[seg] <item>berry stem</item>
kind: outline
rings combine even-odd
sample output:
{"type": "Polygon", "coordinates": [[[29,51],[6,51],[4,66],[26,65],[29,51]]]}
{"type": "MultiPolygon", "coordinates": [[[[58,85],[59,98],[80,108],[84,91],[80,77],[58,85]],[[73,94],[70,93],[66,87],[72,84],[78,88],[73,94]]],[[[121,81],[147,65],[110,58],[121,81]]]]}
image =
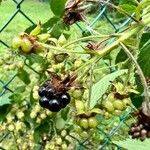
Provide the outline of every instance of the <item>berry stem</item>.
{"type": "Polygon", "coordinates": [[[120,43],[121,48],[122,47],[124,51],[130,59],[134,64],[138,72],[140,78],[143,86],[144,88],[145,97],[145,101],[149,102],[150,101],[149,96],[149,92],[147,83],[145,77],[141,68],[136,60],[132,54],[125,45],[121,42],[120,43]]]}
{"type": "Polygon", "coordinates": [[[95,63],[91,65],[90,70],[90,82],[89,93],[87,107],[87,111],[90,107],[90,103],[92,90],[93,80],[92,82],[93,73],[94,65],[95,63]]]}
{"type": "Polygon", "coordinates": [[[52,50],[55,51],[53,50],[60,52],[66,53],[70,53],[83,54],[88,54],[84,51],[75,51],[67,50],[61,47],[58,47],[46,44],[38,42],[39,45],[43,47],[52,51],[52,50]]]}

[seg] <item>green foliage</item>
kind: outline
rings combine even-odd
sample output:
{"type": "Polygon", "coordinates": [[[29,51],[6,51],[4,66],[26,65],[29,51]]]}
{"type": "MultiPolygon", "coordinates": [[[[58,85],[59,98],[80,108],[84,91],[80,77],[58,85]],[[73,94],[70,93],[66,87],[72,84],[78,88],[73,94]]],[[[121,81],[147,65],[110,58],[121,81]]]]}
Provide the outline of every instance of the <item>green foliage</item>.
{"type": "Polygon", "coordinates": [[[0,107],[0,123],[7,117],[5,116],[9,113],[10,107],[9,109],[9,104],[1,106],[0,107]]]}
{"type": "Polygon", "coordinates": [[[127,12],[129,13],[127,14],[131,14],[135,12],[136,6],[131,4],[123,4],[118,6],[120,7],[120,8],[127,12]]]}
{"type": "Polygon", "coordinates": [[[54,14],[55,15],[59,17],[61,17],[63,14],[65,6],[66,0],[50,0],[50,5],[51,9],[54,14]]]}
{"type": "Polygon", "coordinates": [[[42,56],[41,56],[33,53],[31,54],[26,56],[26,57],[29,61],[29,65],[31,65],[35,63],[41,64],[46,61],[45,60],[42,56]]]}
{"type": "Polygon", "coordinates": [[[128,58],[125,52],[121,49],[117,55],[115,62],[116,64],[124,61],[128,58]]]}
{"type": "Polygon", "coordinates": [[[91,109],[96,105],[98,100],[105,94],[109,86],[110,84],[111,86],[111,81],[112,81],[118,77],[119,76],[128,72],[127,71],[126,69],[124,70],[120,70],[107,75],[104,77],[102,79],[92,86],[92,88],[90,100],[90,109],[91,109]]]}
{"type": "Polygon", "coordinates": [[[41,134],[42,136],[45,132],[45,134],[48,133],[51,127],[47,121],[44,121],[34,129],[34,139],[37,143],[40,142],[41,138],[41,134]]]}
{"type": "MultiPolygon", "coordinates": [[[[150,56],[150,50],[149,52],[150,48],[150,40],[147,41],[145,37],[144,40],[145,41],[146,41],[144,44],[143,39],[142,37],[141,41],[142,39],[140,46],[143,46],[140,48],[140,52],[138,56],[138,62],[145,76],[148,77],[150,76],[150,68],[149,70],[150,58],[149,60],[150,56]]],[[[150,37],[150,32],[149,35],[150,37]]],[[[143,35],[146,36],[148,35],[143,35]]]]}
{"type": "MultiPolygon", "coordinates": [[[[14,91],[9,95],[6,91],[6,94],[0,97],[0,121],[5,121],[2,125],[2,134],[8,130],[17,137],[10,136],[5,140],[9,143],[16,141],[19,148],[23,149],[50,149],[51,147],[54,149],[85,149],[84,144],[89,149],[95,149],[105,142],[110,142],[103,139],[110,135],[111,141],[120,139],[120,134],[124,139],[128,137],[126,127],[122,129],[121,126],[123,123],[121,118],[128,119],[124,112],[128,111],[132,106],[140,107],[143,100],[143,87],[137,83],[139,79],[133,70],[122,69],[119,63],[124,61],[128,58],[122,49],[117,54],[120,42],[124,43],[129,49],[134,50],[139,42],[139,40],[136,35],[142,35],[139,47],[140,53],[138,57],[138,61],[145,75],[150,75],[148,68],[148,64],[150,64],[149,57],[150,42],[149,38],[150,34],[146,33],[142,34],[144,28],[141,22],[131,22],[130,25],[123,30],[112,39],[113,32],[107,24],[97,18],[97,26],[88,26],[97,15],[97,11],[91,16],[85,16],[88,22],[79,22],[83,29],[87,29],[90,34],[83,34],[76,30],[76,25],[68,27],[63,23],[63,17],[66,0],[50,0],[50,7],[54,15],[49,15],[50,11],[40,11],[40,14],[46,14],[46,18],[41,21],[42,27],[37,34],[30,34],[30,32],[35,28],[35,24],[29,27],[24,31],[28,34],[21,35],[20,37],[26,36],[31,43],[32,51],[26,54],[20,52],[21,48],[12,52],[13,54],[0,62],[4,68],[4,76],[9,73],[10,75],[17,71],[17,78],[15,78],[14,83],[10,83],[10,88],[14,91]],[[43,83],[47,80],[51,80],[48,85],[56,90],[52,97],[61,102],[59,106],[63,107],[60,94],[64,92],[68,92],[71,98],[71,102],[59,112],[51,112],[49,107],[40,108],[39,101],[40,97],[39,90],[41,82],[43,83]],[[104,106],[103,101],[100,105],[99,100],[103,97],[111,101],[112,111],[107,110],[104,106]],[[86,68],[90,68],[91,62],[97,67],[93,69],[93,76],[91,76],[93,84],[90,92],[89,87],[91,85],[88,77],[90,73],[86,68]],[[45,40],[45,42],[39,40],[40,34],[49,32],[50,38],[45,40]],[[86,46],[97,46],[100,42],[100,48],[96,50],[83,51],[86,46]],[[69,74],[77,74],[77,80],[69,79],[63,80],[69,74]],[[78,124],[81,119],[86,120],[86,125],[90,130],[83,129],[84,125],[78,124]],[[42,51],[35,51],[36,44],[41,42],[42,51]],[[138,89],[139,93],[129,95],[128,89],[134,91],[138,89]],[[82,112],[78,112],[78,108],[74,105],[78,100],[82,112]],[[63,58],[61,62],[57,60],[62,57],[60,53],[64,53],[68,56],[63,58]],[[53,76],[55,74],[61,77],[62,81],[58,81],[53,76]],[[120,89],[112,85],[112,80],[114,84],[120,83],[120,89]],[[52,73],[52,77],[47,73],[47,69],[52,73]],[[108,72],[112,72],[112,68],[117,71],[110,74],[108,72]],[[100,130],[105,132],[107,135],[101,134],[100,130]],[[67,38],[62,40],[64,34],[67,38]],[[82,146],[78,141],[84,142],[82,146]],[[113,49],[115,54],[110,53],[113,49]],[[67,148],[62,147],[65,143],[67,148]],[[113,131],[117,133],[116,135],[113,135],[113,131]],[[111,36],[106,36],[109,32],[111,36]],[[75,90],[80,91],[75,94],[75,90]],[[23,146],[26,142],[27,147],[23,146]],[[8,129],[3,127],[8,126],[8,129]],[[92,41],[91,45],[88,43],[92,41]],[[25,59],[25,66],[23,63],[25,59]],[[127,97],[122,99],[123,96],[127,97]],[[121,103],[115,103],[116,101],[121,103]],[[55,44],[53,45],[52,40],[55,44]],[[104,61],[104,59],[109,59],[104,61]],[[130,88],[130,86],[135,89],[130,88]],[[132,103],[130,101],[131,97],[132,103]]],[[[140,20],[143,7],[142,3],[137,7],[138,4],[131,0],[113,0],[120,5],[118,7],[130,15],[135,12],[136,19],[140,20]]],[[[134,148],[141,142],[132,140],[118,142],[117,144],[130,150],[134,148]]],[[[117,20],[111,15],[107,14],[109,21],[115,22],[117,29],[122,22],[117,20]]],[[[43,88],[45,94],[48,100],[45,105],[49,106],[50,97],[48,97],[47,91],[43,88]]],[[[111,150],[115,147],[110,143],[106,143],[111,150]]],[[[135,56],[137,56],[138,51],[134,51],[135,56]]],[[[133,117],[127,123],[133,122],[133,117]]],[[[18,25],[17,34],[20,33],[18,25]]],[[[2,76],[2,80],[6,78],[2,76]]],[[[10,53],[10,49],[7,51],[10,53]]]]}
{"type": "Polygon", "coordinates": [[[3,95],[0,97],[0,106],[7,105],[5,104],[10,104],[11,102],[10,98],[8,97],[12,94],[8,93],[3,95]]]}
{"type": "Polygon", "coordinates": [[[143,142],[142,142],[139,140],[128,139],[124,141],[116,141],[112,143],[114,143],[121,147],[126,149],[129,150],[134,150],[132,149],[141,150],[149,150],[150,140],[148,139],[143,142]]]}
{"type": "Polygon", "coordinates": [[[18,72],[17,76],[26,84],[29,84],[30,82],[29,74],[26,70],[22,69],[21,68],[18,72]]]}

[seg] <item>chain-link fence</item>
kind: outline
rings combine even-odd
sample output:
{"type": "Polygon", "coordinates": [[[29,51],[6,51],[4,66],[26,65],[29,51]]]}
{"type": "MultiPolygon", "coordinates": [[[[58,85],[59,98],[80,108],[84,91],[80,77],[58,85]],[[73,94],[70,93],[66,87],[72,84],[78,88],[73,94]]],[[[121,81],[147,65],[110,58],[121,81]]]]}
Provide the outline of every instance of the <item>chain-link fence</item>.
{"type": "MultiPolygon", "coordinates": [[[[113,28],[114,29],[114,33],[120,32],[128,25],[131,20],[131,18],[130,17],[123,21],[125,22],[121,23],[114,23],[112,19],[110,18],[108,13],[107,12],[108,2],[109,4],[110,0],[107,0],[104,5],[102,3],[97,16],[92,22],[90,22],[86,28],[83,28],[81,24],[80,26],[80,23],[76,23],[77,26],[82,33],[90,32],[91,30],[97,22],[101,21],[101,18],[105,18],[108,22],[113,28]]],[[[96,131],[104,137],[101,143],[98,144],[101,145],[97,148],[100,150],[102,150],[106,148],[104,147],[109,147],[110,144],[114,146],[114,149],[121,149],[120,147],[112,142],[112,137],[117,133],[119,129],[123,127],[124,125],[128,127],[127,120],[127,119],[131,117],[130,114],[132,110],[132,107],[131,110],[126,111],[120,116],[118,116],[119,122],[115,127],[112,127],[111,131],[108,132],[110,133],[105,133],[102,128],[98,126],[96,131]]],[[[24,0],[19,1],[15,0],[12,1],[16,4],[16,9],[13,13],[4,24],[0,29],[0,33],[4,32],[4,31],[11,22],[11,21],[16,19],[14,18],[19,14],[20,14],[25,17],[27,21],[31,22],[33,25],[35,24],[32,18],[22,11],[21,6],[24,1],[24,0]]],[[[7,81],[3,81],[0,79],[1,84],[0,85],[2,90],[0,94],[0,96],[6,95],[4,94],[7,92],[13,92],[13,90],[9,88],[9,86],[17,76],[17,74],[15,74],[7,81]]],[[[89,135],[86,140],[82,141],[81,141],[75,137],[70,135],[71,137],[72,138],[78,141],[78,145],[76,145],[76,149],[87,149],[87,147],[86,146],[89,141],[91,136],[89,135]]],[[[4,41],[6,40],[4,39],[0,39],[0,44],[4,45],[6,48],[10,48],[10,45],[4,41]]],[[[114,38],[106,44],[109,44],[115,40],[115,38],[114,38]]],[[[34,69],[30,67],[30,69],[34,69]]],[[[36,73],[36,71],[33,72],[36,73]]]]}

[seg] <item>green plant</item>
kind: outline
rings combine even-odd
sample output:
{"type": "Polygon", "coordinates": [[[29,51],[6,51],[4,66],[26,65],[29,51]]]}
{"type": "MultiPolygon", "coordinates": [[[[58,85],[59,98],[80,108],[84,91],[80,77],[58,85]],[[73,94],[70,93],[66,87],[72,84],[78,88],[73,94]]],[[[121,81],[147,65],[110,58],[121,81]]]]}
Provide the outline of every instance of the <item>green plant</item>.
{"type": "Polygon", "coordinates": [[[0,97],[0,112],[2,144],[0,145],[6,149],[10,149],[11,145],[15,149],[74,149],[76,145],[89,149],[103,148],[104,145],[113,150],[115,140],[122,138],[128,138],[127,132],[128,128],[121,128],[121,125],[126,121],[130,123],[134,121],[129,117],[130,111],[141,110],[136,116],[136,123],[132,126],[130,130],[135,130],[130,132],[133,138],[137,138],[141,137],[141,140],[145,140],[149,135],[150,116],[149,99],[149,89],[146,79],[150,77],[149,64],[149,33],[147,29],[150,23],[149,2],[148,0],[144,0],[140,2],[135,1],[130,7],[127,3],[116,6],[112,3],[108,3],[109,6],[114,8],[119,12],[132,19],[132,23],[123,30],[118,33],[107,34],[101,34],[93,29],[89,29],[89,33],[85,32],[81,38],[79,34],[75,39],[76,33],[71,32],[72,24],[78,21],[85,23],[84,16],[82,13],[86,9],[77,9],[81,6],[88,6],[88,3],[83,3],[79,1],[65,5],[65,0],[57,1],[51,0],[50,6],[54,16],[44,24],[38,23],[36,27],[30,27],[23,33],[12,40],[12,49],[1,58],[1,65],[5,68],[6,73],[13,73],[7,70],[14,70],[17,77],[14,88],[13,93],[6,93],[0,97]],[[141,125],[142,121],[142,126],[138,131],[134,131],[141,125]],[[114,140],[112,136],[116,133],[118,137],[114,136],[114,140]],[[125,55],[123,59],[119,55],[125,55]],[[3,137],[3,133],[9,136],[3,137]],[[112,126],[118,127],[112,129],[112,126]],[[134,16],[130,14],[134,12],[134,16]],[[81,145],[81,141],[85,141],[81,145]],[[108,138],[106,133],[109,133],[108,138]],[[139,80],[142,84],[138,83],[139,80]],[[9,142],[9,145],[5,144],[9,142]],[[93,41],[90,45],[88,44],[93,41]]]}

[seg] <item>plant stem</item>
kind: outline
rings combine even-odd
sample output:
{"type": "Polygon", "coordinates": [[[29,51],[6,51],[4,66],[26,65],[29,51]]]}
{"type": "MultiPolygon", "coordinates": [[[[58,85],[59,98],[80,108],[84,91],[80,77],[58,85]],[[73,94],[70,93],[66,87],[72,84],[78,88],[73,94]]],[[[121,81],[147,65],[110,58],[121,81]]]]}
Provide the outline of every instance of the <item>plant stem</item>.
{"type": "Polygon", "coordinates": [[[78,39],[70,42],[62,46],[62,48],[65,48],[73,44],[81,41],[93,39],[98,38],[110,38],[119,36],[121,34],[113,34],[111,35],[96,35],[84,37],[78,39]]]}
{"type": "Polygon", "coordinates": [[[105,47],[103,50],[99,50],[98,52],[100,56],[101,57],[102,57],[110,52],[114,49],[115,49],[119,46],[120,42],[122,42],[129,38],[133,35],[137,33],[142,29],[143,29],[143,24],[137,24],[133,25],[130,29],[131,30],[128,30],[122,34],[122,35],[119,39],[115,41],[111,44],[105,47]]]}
{"type": "Polygon", "coordinates": [[[61,47],[58,47],[46,44],[38,42],[38,44],[47,49],[54,51],[54,50],[62,53],[70,53],[83,54],[88,54],[86,52],[82,51],[75,51],[67,50],[61,47]]]}
{"type": "Polygon", "coordinates": [[[90,68],[90,80],[89,93],[87,105],[87,111],[90,107],[90,103],[92,90],[93,80],[93,74],[94,64],[92,64],[90,68]]]}
{"type": "Polygon", "coordinates": [[[143,86],[144,87],[145,99],[148,103],[150,101],[149,97],[148,86],[145,78],[143,72],[138,63],[132,54],[125,45],[121,42],[120,43],[121,48],[122,47],[124,51],[130,59],[134,64],[137,70],[143,86]]]}

